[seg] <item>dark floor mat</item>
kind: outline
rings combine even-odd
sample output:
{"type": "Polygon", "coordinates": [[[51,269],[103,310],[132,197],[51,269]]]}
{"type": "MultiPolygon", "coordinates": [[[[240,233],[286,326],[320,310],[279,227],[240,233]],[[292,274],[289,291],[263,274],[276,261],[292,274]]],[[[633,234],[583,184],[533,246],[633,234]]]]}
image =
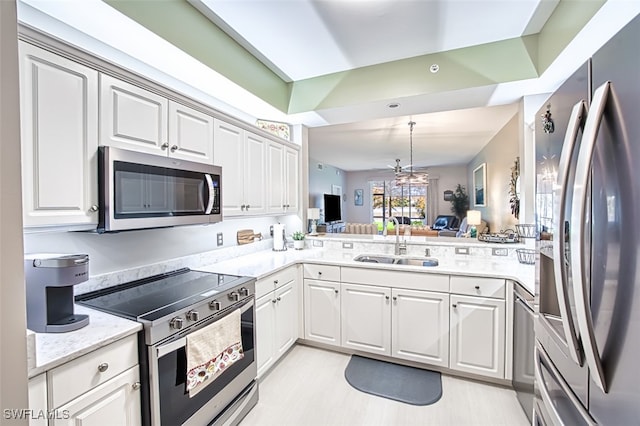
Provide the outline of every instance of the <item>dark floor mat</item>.
{"type": "Polygon", "coordinates": [[[363,392],[414,405],[429,405],[439,400],[442,395],[441,373],[366,358],[353,354],[345,370],[345,378],[350,385],[363,392]]]}

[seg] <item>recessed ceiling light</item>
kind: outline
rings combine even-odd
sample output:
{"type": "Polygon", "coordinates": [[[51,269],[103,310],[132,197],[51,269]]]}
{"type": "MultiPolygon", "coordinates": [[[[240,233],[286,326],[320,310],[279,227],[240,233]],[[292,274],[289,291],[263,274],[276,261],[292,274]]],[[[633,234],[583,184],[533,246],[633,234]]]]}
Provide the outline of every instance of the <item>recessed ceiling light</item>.
{"type": "Polygon", "coordinates": [[[429,69],[431,73],[437,73],[439,70],[439,65],[437,64],[432,64],[429,69]]]}
{"type": "Polygon", "coordinates": [[[394,103],[389,103],[387,106],[387,107],[392,109],[397,108],[401,105],[400,104],[396,102],[392,102],[394,103]]]}

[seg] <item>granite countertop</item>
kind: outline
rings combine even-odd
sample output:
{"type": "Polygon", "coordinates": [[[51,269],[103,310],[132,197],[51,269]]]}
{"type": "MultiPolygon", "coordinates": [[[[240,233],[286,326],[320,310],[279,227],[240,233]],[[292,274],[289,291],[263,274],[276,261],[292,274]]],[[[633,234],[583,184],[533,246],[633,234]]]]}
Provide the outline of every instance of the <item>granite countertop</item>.
{"type": "Polygon", "coordinates": [[[143,326],[139,323],[85,307],[80,305],[75,305],[74,314],[89,314],[90,321],[88,325],[78,330],[64,333],[35,333],[35,353],[28,352],[27,356],[29,360],[28,377],[32,377],[63,364],[76,358],[128,336],[137,333],[143,326]]]}
{"type": "Polygon", "coordinates": [[[517,281],[532,294],[534,293],[535,277],[535,265],[520,264],[516,259],[511,258],[461,257],[438,258],[439,265],[434,267],[380,264],[356,262],[352,259],[358,254],[377,254],[375,253],[361,253],[352,251],[328,250],[321,247],[301,250],[289,250],[282,252],[267,250],[194,269],[211,272],[254,277],[258,279],[265,277],[279,270],[296,263],[312,263],[333,264],[343,266],[382,269],[392,269],[400,271],[413,271],[425,273],[431,273],[504,278],[517,281]]]}

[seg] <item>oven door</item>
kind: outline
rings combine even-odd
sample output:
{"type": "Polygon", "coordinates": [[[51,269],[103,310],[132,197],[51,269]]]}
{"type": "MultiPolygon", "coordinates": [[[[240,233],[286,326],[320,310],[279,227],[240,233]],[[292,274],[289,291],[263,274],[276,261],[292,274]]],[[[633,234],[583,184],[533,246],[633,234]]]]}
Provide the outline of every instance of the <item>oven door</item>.
{"type": "Polygon", "coordinates": [[[254,385],[257,374],[257,368],[255,354],[255,310],[254,297],[227,308],[222,314],[194,325],[177,336],[148,348],[151,415],[151,425],[209,424],[226,409],[225,408],[254,385]],[[241,334],[244,356],[193,397],[189,397],[186,387],[187,362],[186,357],[186,339],[185,335],[210,324],[230,313],[236,309],[241,309],[241,334]]]}

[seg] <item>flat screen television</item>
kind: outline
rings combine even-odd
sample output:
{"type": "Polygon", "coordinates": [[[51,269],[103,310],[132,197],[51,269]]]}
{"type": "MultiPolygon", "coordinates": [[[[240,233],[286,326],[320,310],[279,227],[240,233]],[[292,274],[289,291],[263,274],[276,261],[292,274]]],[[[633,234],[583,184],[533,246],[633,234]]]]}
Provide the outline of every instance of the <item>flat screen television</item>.
{"type": "Polygon", "coordinates": [[[324,194],[324,221],[328,223],[328,222],[339,221],[341,220],[341,204],[339,195],[328,194],[324,194]]]}

